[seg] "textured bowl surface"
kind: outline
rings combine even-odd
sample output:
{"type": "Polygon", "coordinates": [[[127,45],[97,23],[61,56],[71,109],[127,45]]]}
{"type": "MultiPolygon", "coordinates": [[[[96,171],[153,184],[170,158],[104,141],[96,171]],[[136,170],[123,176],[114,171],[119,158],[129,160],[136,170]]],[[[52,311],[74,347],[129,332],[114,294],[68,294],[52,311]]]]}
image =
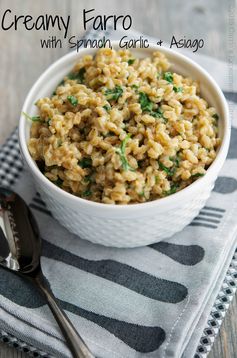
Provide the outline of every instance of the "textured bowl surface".
{"type": "MultiPolygon", "coordinates": [[[[225,99],[221,91],[211,76],[198,65],[184,56],[171,50],[151,45],[149,49],[137,49],[131,50],[136,57],[149,57],[154,50],[163,51],[171,63],[173,71],[200,81],[201,95],[207,100],[210,105],[215,107],[220,116],[219,131],[222,142],[216,158],[207,171],[206,175],[179,192],[170,196],[147,203],[126,205],[111,205],[93,202],[72,195],[59,188],[48,180],[40,171],[28,152],[27,143],[29,138],[30,123],[21,115],[19,129],[19,141],[22,154],[28,168],[33,176],[38,190],[55,218],[70,231],[90,241],[108,246],[123,247],[133,247],[147,245],[171,236],[188,225],[204,205],[210,194],[218,174],[226,158],[230,136],[230,129],[228,107],[225,99]]],[[[79,53],[73,52],[61,58],[48,68],[39,78],[30,91],[25,101],[22,111],[35,115],[36,111],[34,103],[38,98],[50,95],[61,80],[71,69],[79,56],[95,53],[96,49],[84,49],[79,53]]],[[[115,42],[112,47],[118,47],[115,42]]]]}
{"type": "Polygon", "coordinates": [[[79,234],[81,238],[86,239],[95,243],[102,244],[106,246],[125,247],[134,247],[148,245],[160,241],[165,238],[171,236],[182,229],[191,222],[193,218],[197,215],[200,209],[204,206],[214,184],[211,184],[186,203],[179,206],[175,206],[171,209],[160,213],[153,209],[150,215],[143,215],[132,219],[126,218],[111,218],[109,217],[103,218],[96,216],[89,215],[81,210],[74,209],[66,210],[62,214],[62,204],[54,197],[51,192],[40,186],[39,185],[38,190],[56,219],[66,227],[70,231],[76,234],[79,234]]]}

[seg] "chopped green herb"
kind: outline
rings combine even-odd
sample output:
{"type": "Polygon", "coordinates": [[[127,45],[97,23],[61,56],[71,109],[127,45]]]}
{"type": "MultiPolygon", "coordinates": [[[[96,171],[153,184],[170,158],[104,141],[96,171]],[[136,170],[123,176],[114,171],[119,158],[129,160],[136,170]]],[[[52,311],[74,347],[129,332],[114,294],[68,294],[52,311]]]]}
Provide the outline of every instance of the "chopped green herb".
{"type": "Polygon", "coordinates": [[[205,175],[204,173],[196,173],[192,175],[192,179],[193,178],[201,177],[205,175]]]}
{"type": "Polygon", "coordinates": [[[49,127],[51,124],[51,119],[49,117],[46,122],[49,127]]]}
{"type": "Polygon", "coordinates": [[[168,176],[171,176],[175,173],[176,169],[177,168],[172,168],[174,167],[170,168],[166,167],[164,164],[159,161],[158,163],[160,168],[164,171],[165,171],[168,176]]]}
{"type": "Polygon", "coordinates": [[[211,116],[216,120],[219,120],[219,115],[216,113],[211,116]]]}
{"type": "Polygon", "coordinates": [[[139,100],[141,107],[142,111],[145,112],[151,112],[153,107],[153,102],[151,101],[150,100],[147,94],[143,92],[139,92],[139,100]]]}
{"type": "Polygon", "coordinates": [[[170,195],[176,193],[176,192],[179,187],[180,186],[176,183],[172,183],[171,186],[170,190],[165,192],[166,195],[170,195]]]}
{"type": "Polygon", "coordinates": [[[93,180],[91,175],[88,175],[84,177],[84,181],[87,183],[91,183],[93,180]]]}
{"type": "Polygon", "coordinates": [[[31,119],[33,122],[37,122],[41,120],[40,116],[32,116],[31,119]]]}
{"type": "Polygon", "coordinates": [[[145,196],[144,189],[142,192],[138,193],[139,196],[144,197],[145,196]]]}
{"type": "Polygon", "coordinates": [[[79,163],[79,164],[83,169],[86,168],[90,168],[92,165],[92,159],[88,157],[84,157],[79,163]]]}
{"type": "Polygon", "coordinates": [[[31,116],[24,112],[21,113],[28,119],[34,122],[40,122],[41,120],[40,116],[31,116]]]}
{"type": "Polygon", "coordinates": [[[164,78],[167,82],[172,83],[173,81],[173,74],[170,72],[165,72],[163,78],[164,76],[164,78]]]}
{"type": "Polygon", "coordinates": [[[113,89],[107,89],[105,92],[106,99],[110,101],[111,100],[115,100],[117,101],[119,97],[121,97],[123,93],[123,90],[121,86],[116,85],[113,89]]]}
{"type": "Polygon", "coordinates": [[[55,181],[53,181],[54,184],[60,187],[62,186],[63,182],[64,181],[60,178],[59,178],[55,181]]]}
{"type": "Polygon", "coordinates": [[[109,105],[108,105],[104,105],[103,107],[107,112],[112,109],[111,108],[109,105]]]}
{"type": "Polygon", "coordinates": [[[85,78],[84,79],[85,75],[85,71],[86,72],[85,68],[81,68],[78,73],[78,80],[82,83],[83,83],[85,78]]]}
{"type": "Polygon", "coordinates": [[[132,65],[135,61],[135,59],[129,59],[128,61],[128,65],[132,65]]]}
{"type": "Polygon", "coordinates": [[[163,116],[163,112],[159,107],[154,111],[152,111],[150,112],[151,116],[155,117],[156,118],[165,118],[163,116]]]}
{"type": "Polygon", "coordinates": [[[68,101],[70,102],[72,106],[77,106],[78,105],[78,101],[76,97],[71,95],[67,96],[68,101]]]}
{"type": "Polygon", "coordinates": [[[130,171],[134,171],[134,170],[130,165],[127,160],[125,151],[126,149],[126,145],[128,141],[131,136],[130,132],[121,143],[120,148],[117,148],[116,150],[117,154],[119,154],[121,162],[122,162],[122,166],[125,171],[130,170],[130,171]]]}
{"type": "Polygon", "coordinates": [[[166,167],[163,163],[159,162],[158,163],[160,168],[164,171],[169,175],[171,175],[171,173],[170,168],[166,167]]]}
{"type": "Polygon", "coordinates": [[[177,157],[169,157],[169,158],[176,166],[177,168],[179,165],[180,159],[177,157]]]}
{"type": "Polygon", "coordinates": [[[131,87],[134,89],[138,89],[140,87],[137,85],[132,85],[131,87]]]}
{"type": "Polygon", "coordinates": [[[163,113],[159,107],[153,111],[153,107],[154,103],[151,101],[150,100],[147,94],[143,92],[139,92],[139,100],[141,107],[141,108],[143,112],[147,112],[152,116],[156,118],[163,118],[163,113]]]}
{"type": "Polygon", "coordinates": [[[92,194],[91,190],[87,189],[89,190],[84,190],[86,191],[82,192],[82,196],[87,197],[92,195],[92,194]]]}
{"type": "Polygon", "coordinates": [[[131,171],[135,171],[134,168],[131,167],[127,160],[126,156],[124,156],[121,154],[120,153],[120,158],[122,162],[122,166],[125,171],[129,170],[131,171]]]}
{"type": "Polygon", "coordinates": [[[70,72],[72,73],[70,73],[67,75],[68,79],[73,80],[77,79],[78,73],[70,72]]]}
{"type": "Polygon", "coordinates": [[[178,87],[174,86],[173,88],[174,92],[179,93],[177,92],[182,92],[183,90],[183,88],[182,87],[178,87]]]}
{"type": "Polygon", "coordinates": [[[121,147],[121,151],[124,156],[125,154],[126,145],[131,136],[131,133],[129,133],[129,135],[128,133],[123,141],[122,140],[121,147]]]}
{"type": "Polygon", "coordinates": [[[77,72],[75,72],[69,73],[67,77],[71,80],[76,80],[80,82],[78,83],[83,83],[84,81],[84,76],[86,71],[84,67],[82,68],[77,72]]]}
{"type": "Polygon", "coordinates": [[[175,164],[170,168],[166,167],[163,163],[159,162],[158,163],[161,169],[166,172],[168,176],[173,176],[175,173],[177,169],[178,166],[179,168],[179,158],[177,157],[169,157],[169,161],[170,160],[175,164]]]}

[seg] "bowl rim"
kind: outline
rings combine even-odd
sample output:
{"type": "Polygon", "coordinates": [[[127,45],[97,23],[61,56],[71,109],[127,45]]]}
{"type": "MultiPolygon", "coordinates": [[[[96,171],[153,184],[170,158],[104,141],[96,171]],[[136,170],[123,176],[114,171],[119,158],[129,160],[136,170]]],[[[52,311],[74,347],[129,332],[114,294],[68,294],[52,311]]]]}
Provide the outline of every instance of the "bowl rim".
{"type": "MultiPolygon", "coordinates": [[[[34,92],[47,78],[53,70],[73,57],[77,55],[81,57],[89,49],[87,48],[80,49],[81,52],[73,51],[61,57],[50,65],[39,77],[33,85],[27,95],[21,111],[18,134],[19,138],[20,151],[28,167],[38,179],[43,184],[58,195],[68,201],[69,200],[76,205],[78,204],[86,206],[90,209],[107,209],[120,212],[125,210],[130,211],[148,209],[155,207],[169,207],[176,202],[189,197],[191,193],[201,188],[201,186],[209,183],[212,175],[216,178],[216,175],[221,168],[225,160],[229,146],[230,136],[230,125],[228,105],[223,93],[219,86],[213,78],[207,71],[194,61],[188,57],[172,49],[166,47],[162,47],[151,43],[148,50],[159,51],[172,56],[187,63],[198,71],[210,82],[218,97],[218,101],[220,101],[223,112],[223,116],[221,120],[223,121],[223,137],[215,159],[207,170],[205,175],[199,178],[189,185],[176,193],[165,197],[142,203],[124,204],[107,204],[88,200],[67,192],[62,189],[53,183],[43,175],[30,155],[25,138],[25,124],[27,121],[22,112],[26,112],[26,108],[30,105],[32,105],[31,97],[34,92]]],[[[119,41],[111,41],[113,49],[117,49],[119,46],[119,41]]],[[[145,51],[145,49],[140,48],[136,48],[135,51],[145,51]]],[[[98,49],[89,48],[92,52],[96,52],[98,49]]],[[[130,49],[132,53],[134,49],[130,49]]]]}

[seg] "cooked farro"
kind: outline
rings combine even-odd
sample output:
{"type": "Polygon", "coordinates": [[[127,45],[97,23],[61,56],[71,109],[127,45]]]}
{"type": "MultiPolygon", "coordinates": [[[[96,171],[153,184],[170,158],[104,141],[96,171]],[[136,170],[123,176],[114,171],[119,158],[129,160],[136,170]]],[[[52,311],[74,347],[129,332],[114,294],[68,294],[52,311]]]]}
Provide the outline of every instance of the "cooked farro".
{"type": "Polygon", "coordinates": [[[58,86],[52,96],[39,99],[36,104],[40,115],[30,118],[33,120],[28,148],[32,156],[46,177],[61,188],[75,195],[89,200],[111,204],[139,203],[164,197],[182,189],[204,174],[215,158],[217,148],[220,142],[217,125],[218,116],[215,109],[209,105],[200,95],[198,82],[170,71],[170,65],[166,57],[160,52],[155,52],[151,58],[138,59],[134,57],[130,51],[102,49],[97,52],[95,57],[87,55],[78,61],[71,72],[58,86]]]}

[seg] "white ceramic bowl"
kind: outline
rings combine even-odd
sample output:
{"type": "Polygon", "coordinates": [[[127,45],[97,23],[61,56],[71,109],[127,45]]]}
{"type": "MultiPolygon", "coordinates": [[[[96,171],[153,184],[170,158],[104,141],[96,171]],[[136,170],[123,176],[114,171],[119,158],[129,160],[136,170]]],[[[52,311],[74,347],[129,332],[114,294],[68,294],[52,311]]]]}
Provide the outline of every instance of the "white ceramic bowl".
{"type": "MultiPolygon", "coordinates": [[[[37,189],[55,218],[70,231],[90,241],[108,246],[123,247],[133,247],[147,245],[164,239],[183,229],[186,225],[190,223],[204,205],[210,194],[218,174],[225,160],[229,144],[230,130],[228,107],[222,92],[214,80],[207,72],[194,62],[186,57],[169,49],[153,46],[148,49],[137,49],[131,50],[136,57],[146,57],[151,55],[153,51],[158,49],[164,53],[172,64],[172,70],[183,75],[187,75],[200,81],[202,95],[211,105],[215,107],[220,117],[219,124],[219,129],[222,142],[215,160],[209,168],[205,176],[200,178],[184,189],[168,197],[145,203],[126,205],[111,205],[89,201],[72,195],[62,190],[47,179],[40,171],[31,157],[27,148],[31,123],[22,115],[20,119],[19,132],[20,147],[24,159],[34,179],[37,189]]],[[[81,53],[73,52],[61,58],[49,67],[40,77],[32,87],[21,110],[31,115],[37,112],[34,103],[38,98],[50,95],[61,80],[71,69],[79,57],[88,54],[94,54],[97,50],[88,48],[79,51],[81,53]]],[[[117,43],[113,43],[113,48],[117,48],[117,43]]]]}

